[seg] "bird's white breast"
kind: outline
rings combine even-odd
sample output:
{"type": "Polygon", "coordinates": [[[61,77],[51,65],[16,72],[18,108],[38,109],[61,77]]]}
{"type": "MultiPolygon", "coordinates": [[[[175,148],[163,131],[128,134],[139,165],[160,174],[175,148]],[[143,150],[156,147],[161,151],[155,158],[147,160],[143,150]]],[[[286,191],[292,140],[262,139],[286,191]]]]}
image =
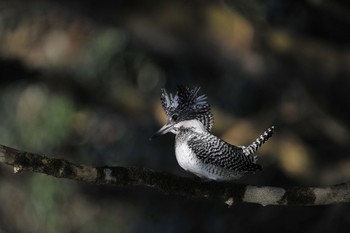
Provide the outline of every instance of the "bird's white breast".
{"type": "Polygon", "coordinates": [[[218,178],[217,176],[212,174],[206,169],[205,170],[206,166],[200,159],[197,158],[193,152],[188,146],[186,142],[184,142],[176,145],[176,149],[175,150],[176,154],[176,158],[180,166],[185,170],[195,174],[196,175],[202,178],[212,179],[215,180],[218,178]]]}
{"type": "Polygon", "coordinates": [[[185,170],[195,174],[196,175],[202,178],[206,178],[206,179],[223,181],[228,180],[236,179],[240,177],[240,175],[236,174],[237,175],[231,174],[231,176],[222,176],[224,175],[217,172],[212,172],[220,168],[213,165],[208,164],[204,164],[201,160],[197,158],[193,152],[188,146],[186,142],[182,142],[180,143],[176,143],[175,149],[176,157],[177,160],[180,166],[185,170]]]}
{"type": "Polygon", "coordinates": [[[187,171],[192,171],[198,162],[198,160],[194,155],[190,148],[188,147],[187,143],[178,143],[175,148],[176,158],[180,166],[187,171]]]}

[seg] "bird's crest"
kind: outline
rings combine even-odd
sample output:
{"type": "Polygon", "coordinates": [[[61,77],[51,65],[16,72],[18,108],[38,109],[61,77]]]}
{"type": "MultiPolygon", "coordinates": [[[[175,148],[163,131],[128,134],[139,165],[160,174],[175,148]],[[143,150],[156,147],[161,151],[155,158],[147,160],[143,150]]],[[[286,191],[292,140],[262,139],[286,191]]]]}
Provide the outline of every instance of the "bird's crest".
{"type": "Polygon", "coordinates": [[[178,90],[174,96],[170,93],[168,94],[165,89],[161,89],[161,103],[169,121],[174,123],[186,120],[196,119],[203,123],[203,124],[208,131],[210,131],[212,127],[213,123],[213,115],[210,110],[210,107],[206,100],[207,96],[203,94],[198,96],[199,89],[201,88],[197,87],[192,88],[179,85],[178,90]]]}

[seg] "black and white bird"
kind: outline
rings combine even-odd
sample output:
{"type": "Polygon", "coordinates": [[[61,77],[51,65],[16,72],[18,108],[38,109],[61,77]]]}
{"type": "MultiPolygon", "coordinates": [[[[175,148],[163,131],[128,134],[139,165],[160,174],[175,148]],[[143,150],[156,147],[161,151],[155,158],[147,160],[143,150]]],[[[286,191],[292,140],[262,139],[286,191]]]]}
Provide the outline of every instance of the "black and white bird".
{"type": "Polygon", "coordinates": [[[213,116],[210,111],[210,107],[206,101],[207,97],[204,95],[197,96],[199,88],[193,88],[178,86],[178,92],[173,96],[172,94],[168,95],[164,88],[162,89],[161,104],[167,116],[168,121],[153,137],[170,132],[176,134],[175,141],[175,152],[177,161],[182,168],[202,178],[219,181],[227,181],[239,178],[246,174],[253,173],[262,169],[261,165],[256,164],[257,158],[255,154],[259,147],[267,141],[272,136],[274,128],[273,126],[268,129],[250,145],[246,146],[235,146],[230,144],[210,133],[213,123],[213,116]]]}

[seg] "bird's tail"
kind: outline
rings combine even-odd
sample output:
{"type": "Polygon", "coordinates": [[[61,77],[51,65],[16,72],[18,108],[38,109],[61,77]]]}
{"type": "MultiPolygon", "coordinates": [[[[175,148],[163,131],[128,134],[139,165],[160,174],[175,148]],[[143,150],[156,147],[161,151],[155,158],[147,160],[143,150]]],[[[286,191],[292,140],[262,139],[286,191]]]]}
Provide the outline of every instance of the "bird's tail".
{"type": "MultiPolygon", "coordinates": [[[[273,135],[274,127],[275,126],[273,126],[269,128],[259,137],[251,144],[248,146],[242,146],[243,152],[246,156],[251,155],[253,155],[258,149],[261,146],[273,135]]],[[[254,160],[256,161],[256,156],[254,156],[254,160]]]]}

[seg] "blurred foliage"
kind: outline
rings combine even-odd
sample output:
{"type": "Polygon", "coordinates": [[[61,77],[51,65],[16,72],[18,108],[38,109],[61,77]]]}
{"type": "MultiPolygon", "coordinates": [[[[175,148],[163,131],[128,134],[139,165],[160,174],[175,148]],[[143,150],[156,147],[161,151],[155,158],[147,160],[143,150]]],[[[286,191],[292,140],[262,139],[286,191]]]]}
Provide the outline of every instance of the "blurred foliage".
{"type": "MultiPolygon", "coordinates": [[[[202,1],[78,1],[30,1],[0,1],[0,143],[25,150],[38,152],[92,165],[143,166],[191,177],[180,168],[175,160],[173,136],[168,135],[151,142],[147,140],[166,120],[159,101],[160,88],[165,87],[174,93],[178,84],[202,87],[201,92],[207,94],[215,116],[214,133],[231,143],[241,145],[249,143],[271,124],[276,126],[276,134],[260,151],[259,161],[265,168],[264,172],[236,181],[262,185],[325,185],[348,181],[350,177],[350,127],[349,123],[350,77],[350,4],[345,1],[313,0],[305,1],[254,0],[202,1]]],[[[286,232],[305,231],[316,232],[343,231],[348,228],[347,205],[307,208],[262,207],[246,205],[229,209],[217,203],[162,195],[146,189],[136,188],[99,187],[28,173],[13,175],[8,167],[1,165],[0,174],[0,232],[229,232],[233,231],[254,232],[258,230],[286,232]]]]}
{"type": "Polygon", "coordinates": [[[2,122],[6,121],[13,127],[8,127],[8,125],[2,125],[2,132],[5,133],[0,136],[1,140],[4,144],[15,144],[19,146],[28,146],[34,149],[49,148],[54,146],[69,135],[69,131],[72,124],[71,122],[74,111],[73,103],[64,96],[59,96],[54,94],[50,94],[47,88],[39,85],[29,86],[24,87],[22,86],[15,88],[9,88],[1,93],[1,99],[4,101],[0,107],[3,108],[1,112],[2,122]]]}

